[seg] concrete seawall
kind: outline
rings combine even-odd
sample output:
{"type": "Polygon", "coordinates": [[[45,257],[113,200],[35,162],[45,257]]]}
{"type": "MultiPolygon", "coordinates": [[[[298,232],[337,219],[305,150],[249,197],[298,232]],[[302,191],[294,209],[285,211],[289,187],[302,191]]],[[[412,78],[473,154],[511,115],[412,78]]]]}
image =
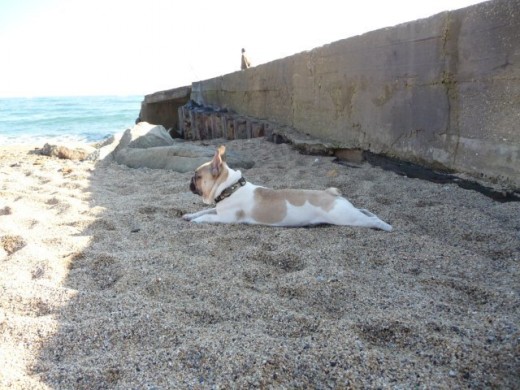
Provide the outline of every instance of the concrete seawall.
{"type": "Polygon", "coordinates": [[[446,169],[520,188],[520,0],[494,0],[456,11],[442,13],[431,17],[349,38],[252,68],[191,84],[191,99],[200,104],[229,110],[238,114],[288,126],[317,138],[325,139],[341,148],[358,148],[439,169],[446,169]]]}
{"type": "Polygon", "coordinates": [[[146,96],[141,104],[141,110],[137,121],[146,121],[150,123],[163,125],[166,129],[178,129],[179,120],[178,111],[178,107],[185,105],[190,99],[191,89],[190,85],[169,90],[156,92],[146,96]]]}

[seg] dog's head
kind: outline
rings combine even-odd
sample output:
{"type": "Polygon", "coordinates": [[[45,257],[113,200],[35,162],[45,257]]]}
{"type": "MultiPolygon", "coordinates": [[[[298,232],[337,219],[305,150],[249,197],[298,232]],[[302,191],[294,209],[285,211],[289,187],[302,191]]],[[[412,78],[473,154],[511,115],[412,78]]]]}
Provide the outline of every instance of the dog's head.
{"type": "Polygon", "coordinates": [[[225,146],[219,146],[212,160],[202,165],[196,169],[195,173],[190,182],[190,190],[195,194],[202,196],[204,203],[209,204],[213,203],[215,198],[219,195],[216,192],[220,184],[224,183],[228,176],[228,167],[224,160],[225,146]]]}

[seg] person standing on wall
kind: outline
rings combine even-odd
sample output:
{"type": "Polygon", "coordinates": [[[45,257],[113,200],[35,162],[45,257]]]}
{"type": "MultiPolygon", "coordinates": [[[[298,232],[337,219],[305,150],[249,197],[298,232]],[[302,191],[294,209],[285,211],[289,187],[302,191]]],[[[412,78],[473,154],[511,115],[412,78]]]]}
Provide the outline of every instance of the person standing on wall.
{"type": "Polygon", "coordinates": [[[241,70],[244,70],[249,68],[252,66],[249,58],[245,52],[245,50],[246,49],[242,48],[241,65],[241,70]]]}

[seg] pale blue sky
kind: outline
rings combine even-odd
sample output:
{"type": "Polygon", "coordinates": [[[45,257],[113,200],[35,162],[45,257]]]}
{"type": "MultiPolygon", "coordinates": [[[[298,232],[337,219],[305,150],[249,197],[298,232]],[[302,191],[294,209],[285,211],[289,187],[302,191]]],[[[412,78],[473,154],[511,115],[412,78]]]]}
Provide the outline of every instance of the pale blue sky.
{"type": "Polygon", "coordinates": [[[0,96],[91,95],[95,94],[142,95],[166,89],[187,85],[194,81],[210,78],[240,70],[240,48],[245,47],[255,65],[287,56],[351,36],[425,17],[447,10],[461,8],[482,1],[476,0],[378,0],[337,0],[303,1],[263,0],[258,2],[231,0],[151,0],[145,1],[123,0],[0,0],[0,96]]]}

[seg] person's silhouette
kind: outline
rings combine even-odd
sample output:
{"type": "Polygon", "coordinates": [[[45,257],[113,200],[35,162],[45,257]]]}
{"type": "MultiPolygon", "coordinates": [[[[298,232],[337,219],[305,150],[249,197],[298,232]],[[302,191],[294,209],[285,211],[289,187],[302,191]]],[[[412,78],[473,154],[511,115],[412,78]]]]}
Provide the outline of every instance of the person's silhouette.
{"type": "Polygon", "coordinates": [[[241,68],[242,70],[250,68],[252,66],[249,58],[245,52],[245,50],[246,49],[242,48],[241,64],[241,68]]]}

